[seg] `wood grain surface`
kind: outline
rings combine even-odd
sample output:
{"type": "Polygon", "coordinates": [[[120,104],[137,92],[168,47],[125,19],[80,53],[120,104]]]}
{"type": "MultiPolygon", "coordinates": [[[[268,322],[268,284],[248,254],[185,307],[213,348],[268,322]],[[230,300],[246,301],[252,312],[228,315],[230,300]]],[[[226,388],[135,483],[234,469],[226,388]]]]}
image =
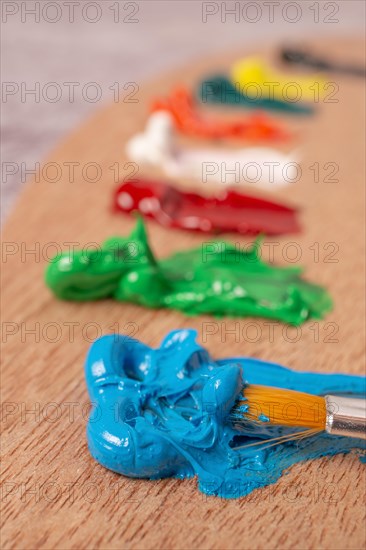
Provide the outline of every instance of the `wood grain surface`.
{"type": "MultiPolygon", "coordinates": [[[[186,318],[179,312],[150,310],[111,301],[81,304],[56,301],[42,281],[47,258],[61,248],[97,243],[114,234],[126,235],[133,226],[133,219],[111,211],[111,194],[116,185],[115,166],[119,165],[119,179],[127,178],[131,171],[123,152],[125,139],[143,127],[151,97],[166,93],[177,82],[193,83],[200,75],[226,68],[242,51],[205,60],[140,86],[137,103],[115,102],[97,113],[53,152],[39,178],[26,186],[2,233],[2,456],[2,548],[27,549],[43,548],[209,549],[360,549],[365,547],[365,468],[354,455],[317,460],[295,466],[275,484],[236,501],[207,497],[198,491],[195,479],[150,481],[127,479],[104,469],[89,456],[85,434],[88,409],[88,398],[83,375],[83,364],[90,342],[97,336],[115,331],[130,333],[150,345],[157,345],[169,329],[189,327],[197,328],[200,341],[217,357],[244,354],[282,363],[293,368],[326,372],[364,373],[365,317],[365,236],[364,232],[365,212],[365,99],[363,79],[332,77],[339,85],[332,102],[319,101],[317,115],[307,118],[279,117],[298,133],[298,141],[283,148],[301,147],[302,175],[297,184],[268,196],[285,199],[301,207],[302,235],[265,241],[264,254],[283,266],[296,259],[306,267],[306,277],[328,287],[336,306],[323,322],[305,324],[300,330],[256,319],[214,321],[211,317],[186,318]],[[70,178],[70,163],[74,163],[75,176],[70,178]],[[313,176],[319,162],[319,181],[313,176]],[[332,176],[334,165],[339,170],[332,176]]],[[[202,242],[203,236],[163,229],[150,221],[148,227],[152,245],[159,257],[202,242]]],[[[361,40],[347,39],[312,43],[313,50],[343,59],[364,62],[364,44],[361,40]]],[[[264,53],[275,62],[275,48],[264,53]]],[[[238,243],[249,243],[249,239],[231,236],[238,243]]],[[[141,168],[140,175],[151,175],[141,168]]]]}

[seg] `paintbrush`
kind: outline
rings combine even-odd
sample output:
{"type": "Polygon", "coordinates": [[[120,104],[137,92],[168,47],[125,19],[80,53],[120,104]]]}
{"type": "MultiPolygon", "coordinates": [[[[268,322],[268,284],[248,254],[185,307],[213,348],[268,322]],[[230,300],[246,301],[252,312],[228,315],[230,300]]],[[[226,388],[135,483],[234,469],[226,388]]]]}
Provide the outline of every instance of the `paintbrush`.
{"type": "Polygon", "coordinates": [[[313,434],[324,431],[329,434],[366,439],[366,399],[362,398],[333,395],[318,396],[291,390],[249,384],[243,389],[242,396],[237,402],[232,412],[232,420],[246,419],[254,422],[265,423],[269,426],[273,425],[291,427],[305,427],[313,434]]]}
{"type": "Polygon", "coordinates": [[[345,64],[335,63],[326,59],[312,55],[312,54],[305,51],[293,48],[284,48],[281,53],[281,56],[283,60],[290,63],[301,64],[320,71],[326,71],[344,73],[364,77],[366,76],[366,69],[363,67],[351,64],[345,64]]]}

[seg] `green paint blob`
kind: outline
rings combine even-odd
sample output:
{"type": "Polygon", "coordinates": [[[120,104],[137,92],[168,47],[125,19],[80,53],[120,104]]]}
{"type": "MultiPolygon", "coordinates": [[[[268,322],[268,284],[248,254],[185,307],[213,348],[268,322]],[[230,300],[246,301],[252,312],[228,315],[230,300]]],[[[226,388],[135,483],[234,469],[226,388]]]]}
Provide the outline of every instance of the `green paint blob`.
{"type": "Polygon", "coordinates": [[[298,325],[309,319],[320,319],[332,308],[332,301],[326,290],[301,278],[302,269],[298,267],[278,267],[268,264],[261,259],[259,240],[245,250],[224,241],[205,242],[198,248],[177,253],[161,261],[156,260],[150,248],[143,222],[140,218],[130,237],[109,239],[97,250],[81,250],[59,254],[51,261],[46,270],[46,283],[58,298],[68,300],[85,301],[111,297],[123,302],[131,302],[152,308],[168,308],[180,310],[188,315],[211,314],[217,317],[227,316],[244,317],[264,317],[298,325]]]}

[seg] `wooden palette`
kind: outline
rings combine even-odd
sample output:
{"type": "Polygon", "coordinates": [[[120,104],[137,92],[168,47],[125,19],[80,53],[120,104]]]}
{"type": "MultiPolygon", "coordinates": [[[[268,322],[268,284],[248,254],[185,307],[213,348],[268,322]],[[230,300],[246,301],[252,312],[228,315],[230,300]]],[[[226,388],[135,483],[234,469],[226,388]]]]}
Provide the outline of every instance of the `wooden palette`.
{"type": "MultiPolygon", "coordinates": [[[[330,97],[334,102],[319,101],[317,114],[308,118],[285,116],[279,118],[298,133],[302,160],[302,177],[297,184],[269,196],[301,206],[302,235],[287,238],[265,239],[264,254],[282,265],[296,260],[306,267],[306,277],[326,286],[335,300],[334,310],[324,321],[306,324],[300,329],[254,319],[216,321],[210,317],[187,318],[174,311],[154,311],[111,301],[81,304],[56,301],[42,282],[46,259],[62,248],[98,243],[112,234],[126,235],[133,227],[133,219],[111,211],[111,195],[118,182],[130,175],[133,168],[123,154],[126,138],[143,127],[151,99],[168,92],[178,81],[192,85],[201,75],[219,72],[245,51],[199,62],[140,86],[136,103],[121,102],[108,105],[60,144],[47,161],[39,180],[27,185],[3,230],[3,274],[2,285],[3,355],[2,378],[3,420],[3,524],[2,547],[7,548],[82,548],[171,549],[205,548],[224,549],[361,548],[365,545],[364,510],[365,480],[364,467],[354,455],[317,460],[295,466],[275,484],[238,500],[210,499],[198,491],[196,480],[133,481],[106,470],[92,459],[87,448],[85,433],[88,409],[88,398],[82,368],[90,342],[97,336],[115,331],[132,334],[154,347],[170,329],[190,327],[198,330],[199,339],[215,357],[250,355],[288,365],[293,369],[364,374],[363,357],[365,338],[365,236],[364,232],[365,212],[365,90],[363,79],[335,76],[339,89],[330,97]],[[75,176],[70,178],[70,163],[74,163],[75,176]]],[[[152,222],[147,223],[152,244],[159,256],[201,243],[207,237],[162,228],[152,222]]],[[[312,45],[313,50],[336,58],[364,62],[362,40],[331,40],[312,45]]],[[[239,244],[250,241],[236,235],[230,237],[239,244]]],[[[273,61],[276,54],[275,48],[264,53],[273,61]]],[[[160,175],[142,170],[140,175],[160,175]]],[[[207,193],[207,184],[200,187],[207,193]]]]}

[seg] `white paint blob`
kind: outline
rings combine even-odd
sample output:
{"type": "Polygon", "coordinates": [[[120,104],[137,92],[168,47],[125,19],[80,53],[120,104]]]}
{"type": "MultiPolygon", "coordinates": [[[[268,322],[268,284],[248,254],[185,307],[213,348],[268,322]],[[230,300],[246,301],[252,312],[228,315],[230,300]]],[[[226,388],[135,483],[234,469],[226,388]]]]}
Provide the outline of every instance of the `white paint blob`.
{"type": "Polygon", "coordinates": [[[267,147],[251,147],[240,149],[184,149],[177,146],[174,133],[174,123],[170,113],[163,111],[159,111],[152,114],[149,118],[145,131],[134,136],[127,142],[126,151],[132,161],[161,168],[168,177],[179,177],[194,178],[204,183],[219,183],[226,185],[243,184],[266,188],[280,187],[295,183],[301,176],[301,167],[292,154],[285,154],[278,150],[267,147]]]}

